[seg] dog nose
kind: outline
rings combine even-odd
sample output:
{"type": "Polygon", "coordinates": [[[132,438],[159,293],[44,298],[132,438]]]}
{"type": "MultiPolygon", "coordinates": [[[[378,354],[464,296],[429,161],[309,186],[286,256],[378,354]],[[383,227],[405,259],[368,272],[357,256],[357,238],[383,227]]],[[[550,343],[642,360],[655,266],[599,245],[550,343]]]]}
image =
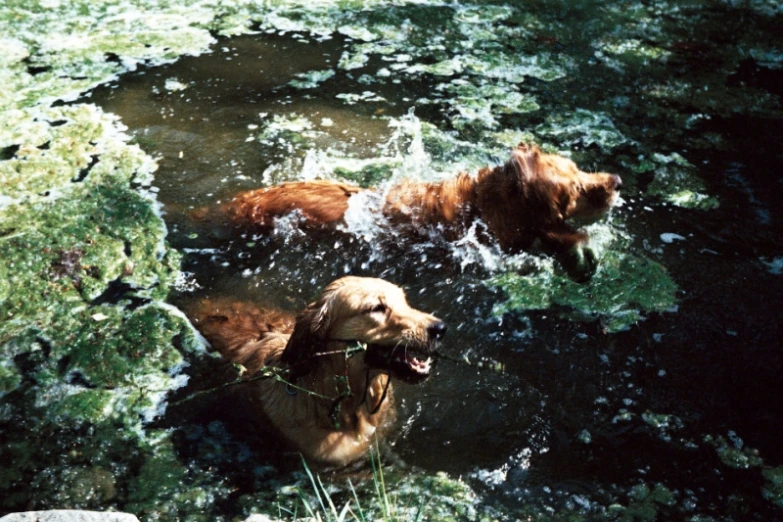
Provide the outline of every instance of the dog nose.
{"type": "Polygon", "coordinates": [[[616,175],[613,176],[614,184],[614,189],[617,190],[621,188],[622,186],[622,180],[620,176],[616,175]]]}
{"type": "Polygon", "coordinates": [[[436,340],[441,340],[445,336],[447,329],[447,325],[442,321],[438,320],[433,323],[427,328],[427,332],[430,337],[436,340]]]}

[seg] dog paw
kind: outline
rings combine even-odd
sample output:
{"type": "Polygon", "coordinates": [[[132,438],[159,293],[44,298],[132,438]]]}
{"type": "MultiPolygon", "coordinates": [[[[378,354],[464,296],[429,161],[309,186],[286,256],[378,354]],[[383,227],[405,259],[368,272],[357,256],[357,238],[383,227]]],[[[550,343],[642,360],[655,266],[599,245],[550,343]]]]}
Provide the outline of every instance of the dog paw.
{"type": "Polygon", "coordinates": [[[561,263],[570,277],[577,282],[582,283],[587,282],[597,270],[598,262],[595,251],[587,245],[578,244],[568,251],[566,255],[561,259],[561,263]]]}

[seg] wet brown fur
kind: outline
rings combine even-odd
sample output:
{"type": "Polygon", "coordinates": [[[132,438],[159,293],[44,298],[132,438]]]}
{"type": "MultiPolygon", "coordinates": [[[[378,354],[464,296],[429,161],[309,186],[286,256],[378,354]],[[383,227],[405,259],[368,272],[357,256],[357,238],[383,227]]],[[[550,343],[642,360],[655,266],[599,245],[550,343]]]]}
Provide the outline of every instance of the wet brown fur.
{"type": "Polygon", "coordinates": [[[348,208],[348,201],[351,196],[361,191],[361,188],[338,182],[322,180],[304,182],[289,182],[274,187],[249,191],[238,195],[227,204],[224,209],[234,223],[241,226],[269,231],[274,228],[276,219],[296,211],[300,212],[303,226],[317,226],[341,221],[348,208]]]}
{"type": "Polygon", "coordinates": [[[291,448],[301,452],[311,462],[332,466],[343,466],[364,456],[377,434],[381,434],[393,418],[392,378],[397,374],[368,364],[365,350],[346,356],[346,350],[356,346],[351,340],[381,346],[388,351],[408,346],[431,354],[444,331],[443,323],[433,316],[410,307],[401,288],[382,280],[349,276],[335,281],[297,317],[275,310],[260,309],[249,303],[202,301],[190,315],[195,325],[223,357],[247,368],[243,378],[251,379],[266,367],[285,369],[285,382],[270,378],[256,379],[238,386],[248,414],[256,422],[273,427],[277,435],[291,448]]]}
{"type": "MultiPolygon", "coordinates": [[[[620,176],[603,173],[590,174],[579,170],[574,162],[561,156],[542,153],[537,146],[521,144],[512,150],[511,157],[504,165],[481,169],[476,177],[463,173],[452,179],[430,183],[407,180],[391,188],[386,197],[383,212],[390,222],[397,227],[439,225],[450,240],[464,235],[477,220],[481,220],[504,251],[514,253],[531,248],[538,240],[545,251],[557,254],[567,253],[587,242],[589,236],[568,223],[569,219],[584,220],[597,218],[606,212],[613,203],[621,184],[620,176]]],[[[294,211],[301,213],[301,224],[306,227],[322,227],[342,222],[350,197],[364,189],[342,183],[322,180],[318,181],[288,183],[241,193],[223,208],[237,226],[273,229],[276,219],[294,211]]]]}

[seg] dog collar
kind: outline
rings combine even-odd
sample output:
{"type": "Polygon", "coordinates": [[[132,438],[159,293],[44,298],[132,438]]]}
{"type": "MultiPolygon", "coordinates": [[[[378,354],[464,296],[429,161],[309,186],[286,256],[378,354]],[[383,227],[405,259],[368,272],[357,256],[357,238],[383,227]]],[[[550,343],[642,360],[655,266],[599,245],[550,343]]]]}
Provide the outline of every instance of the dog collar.
{"type": "Polygon", "coordinates": [[[311,356],[315,357],[332,355],[341,354],[345,354],[347,358],[359,352],[367,350],[367,344],[356,340],[335,339],[331,342],[341,342],[347,345],[344,349],[334,350],[322,352],[316,352],[311,356]]]}

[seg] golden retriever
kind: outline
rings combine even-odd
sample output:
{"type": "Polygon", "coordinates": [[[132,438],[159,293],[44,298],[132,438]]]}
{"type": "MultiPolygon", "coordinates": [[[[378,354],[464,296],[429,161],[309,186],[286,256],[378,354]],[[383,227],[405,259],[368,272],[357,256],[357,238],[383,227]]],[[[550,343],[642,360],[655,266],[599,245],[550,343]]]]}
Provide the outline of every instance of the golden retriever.
{"type": "MultiPolygon", "coordinates": [[[[576,279],[586,279],[595,269],[596,258],[589,249],[584,248],[589,238],[586,233],[569,224],[569,220],[582,222],[595,219],[605,214],[615,201],[622,183],[618,175],[603,173],[589,174],[580,170],[573,161],[558,155],[542,153],[537,146],[521,144],[512,150],[511,157],[504,165],[481,169],[475,177],[462,172],[456,178],[431,183],[409,180],[392,187],[386,195],[382,211],[394,228],[411,231],[413,236],[423,228],[440,230],[449,241],[462,238],[478,220],[486,224],[486,241],[496,241],[503,251],[514,254],[538,245],[546,253],[554,254],[576,279]]],[[[322,180],[303,182],[293,182],[241,193],[224,205],[223,210],[236,226],[266,231],[274,228],[276,219],[298,211],[299,225],[305,228],[320,228],[340,223],[348,207],[350,198],[364,189],[343,183],[322,180]]]]}
{"type": "Polygon", "coordinates": [[[392,379],[416,383],[429,377],[435,352],[446,331],[445,323],[433,316],[410,307],[401,288],[383,280],[349,276],[334,281],[296,318],[281,311],[260,309],[248,303],[228,303],[202,302],[192,315],[196,326],[223,357],[246,368],[243,378],[250,380],[239,386],[249,414],[262,423],[272,427],[282,441],[300,452],[312,463],[342,467],[362,457],[374,439],[393,418],[392,379]]]}

